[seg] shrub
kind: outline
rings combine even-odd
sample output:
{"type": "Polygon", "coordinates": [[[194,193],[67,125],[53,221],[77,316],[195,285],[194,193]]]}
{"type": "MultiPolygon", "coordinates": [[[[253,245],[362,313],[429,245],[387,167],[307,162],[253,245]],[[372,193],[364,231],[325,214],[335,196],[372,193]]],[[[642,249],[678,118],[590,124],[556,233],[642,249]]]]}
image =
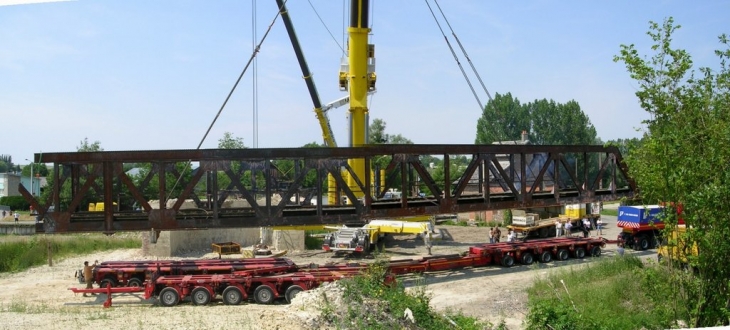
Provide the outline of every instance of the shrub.
{"type": "Polygon", "coordinates": [[[6,196],[4,197],[0,197],[0,205],[5,205],[9,206],[11,210],[29,210],[30,204],[21,196],[6,196]]]}

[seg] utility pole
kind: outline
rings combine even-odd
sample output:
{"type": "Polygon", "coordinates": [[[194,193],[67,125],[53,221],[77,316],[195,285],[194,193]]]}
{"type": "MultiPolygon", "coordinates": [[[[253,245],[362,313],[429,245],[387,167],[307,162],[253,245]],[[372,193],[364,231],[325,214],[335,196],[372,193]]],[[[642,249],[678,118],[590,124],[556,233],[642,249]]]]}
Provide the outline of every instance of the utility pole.
{"type": "Polygon", "coordinates": [[[34,166],[33,162],[27,159],[25,159],[25,160],[30,162],[30,168],[31,166],[30,175],[30,188],[31,196],[35,196],[33,186],[34,177],[33,168],[34,166]]]}

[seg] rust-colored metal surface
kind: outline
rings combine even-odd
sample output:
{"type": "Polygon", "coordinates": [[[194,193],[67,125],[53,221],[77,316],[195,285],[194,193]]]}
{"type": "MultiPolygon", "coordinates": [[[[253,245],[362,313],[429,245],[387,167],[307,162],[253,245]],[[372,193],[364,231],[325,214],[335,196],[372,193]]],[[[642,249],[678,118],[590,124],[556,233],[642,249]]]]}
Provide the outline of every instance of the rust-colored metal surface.
{"type": "Polygon", "coordinates": [[[21,193],[40,213],[42,221],[36,231],[46,233],[127,231],[326,224],[365,224],[369,219],[545,206],[611,200],[634,196],[636,189],[617,148],[597,146],[471,145],[378,145],[356,148],[227,149],[125,151],[50,153],[35,154],[35,162],[53,163],[53,174],[49,179],[50,194],[43,200],[36,200],[21,186],[21,193]],[[337,184],[336,195],[349,202],[325,206],[328,174],[337,184]],[[356,177],[346,160],[354,158],[364,159],[367,169],[364,177],[356,177]],[[358,200],[346,183],[348,174],[366,195],[358,200]],[[103,211],[89,211],[89,203],[103,204],[103,211]],[[440,166],[433,166],[437,158],[444,161],[440,166]]]}

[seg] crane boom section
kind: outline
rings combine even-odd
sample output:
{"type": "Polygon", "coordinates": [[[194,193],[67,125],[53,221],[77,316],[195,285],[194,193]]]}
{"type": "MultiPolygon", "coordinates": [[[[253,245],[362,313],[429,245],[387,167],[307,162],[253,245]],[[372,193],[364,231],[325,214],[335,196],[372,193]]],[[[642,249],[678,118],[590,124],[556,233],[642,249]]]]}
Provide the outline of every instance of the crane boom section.
{"type": "MultiPolygon", "coordinates": [[[[367,142],[367,117],[368,113],[367,100],[369,85],[368,60],[370,56],[368,42],[368,35],[370,31],[368,23],[369,0],[352,0],[351,7],[350,25],[348,29],[349,39],[348,47],[350,108],[349,110],[351,135],[350,140],[350,147],[357,147],[364,146],[367,142]]],[[[363,159],[350,159],[348,163],[358,177],[365,177],[365,164],[363,159]]],[[[348,178],[348,186],[358,198],[364,195],[354,178],[348,178]]]]}
{"type": "Polygon", "coordinates": [[[325,144],[329,147],[335,147],[337,146],[327,117],[325,112],[323,111],[321,102],[309,68],[300,45],[290,16],[283,0],[276,0],[280,10],[280,14],[291,42],[304,78],[306,85],[314,106],[314,111],[321,128],[325,144]]]}

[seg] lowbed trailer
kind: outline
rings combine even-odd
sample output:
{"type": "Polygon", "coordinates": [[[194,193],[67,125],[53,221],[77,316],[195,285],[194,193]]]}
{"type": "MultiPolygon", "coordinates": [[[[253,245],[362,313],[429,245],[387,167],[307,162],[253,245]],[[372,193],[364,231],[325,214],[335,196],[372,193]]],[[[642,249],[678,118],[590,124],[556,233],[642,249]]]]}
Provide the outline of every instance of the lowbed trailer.
{"type": "MultiPolygon", "coordinates": [[[[173,306],[188,298],[195,305],[206,305],[220,295],[224,304],[235,305],[247,300],[266,305],[281,297],[289,302],[300,292],[316,288],[323,283],[356,276],[366,270],[370,266],[365,263],[338,264],[295,266],[290,270],[275,273],[267,270],[252,269],[222,274],[160,275],[156,273],[141,287],[112,287],[108,282],[106,288],[91,289],[69,288],[76,293],[104,293],[108,295],[105,307],[111,306],[111,295],[117,293],[145,292],[145,300],[156,296],[162,306],[173,306]]],[[[479,267],[498,264],[508,268],[519,262],[528,266],[536,260],[545,263],[555,260],[565,260],[571,257],[582,258],[589,256],[599,257],[607,241],[602,238],[586,238],[568,237],[526,242],[483,244],[470,247],[468,251],[462,254],[424,257],[419,259],[391,261],[387,267],[386,283],[394,276],[407,274],[449,270],[471,267],[479,267]]]]}
{"type": "Polygon", "coordinates": [[[109,283],[112,287],[121,286],[140,287],[156,272],[162,275],[222,274],[228,274],[238,271],[254,271],[260,274],[290,272],[296,270],[297,266],[289,258],[240,258],[236,259],[207,259],[178,261],[174,260],[148,261],[119,261],[103,262],[95,267],[93,271],[94,282],[103,288],[109,283]]]}

